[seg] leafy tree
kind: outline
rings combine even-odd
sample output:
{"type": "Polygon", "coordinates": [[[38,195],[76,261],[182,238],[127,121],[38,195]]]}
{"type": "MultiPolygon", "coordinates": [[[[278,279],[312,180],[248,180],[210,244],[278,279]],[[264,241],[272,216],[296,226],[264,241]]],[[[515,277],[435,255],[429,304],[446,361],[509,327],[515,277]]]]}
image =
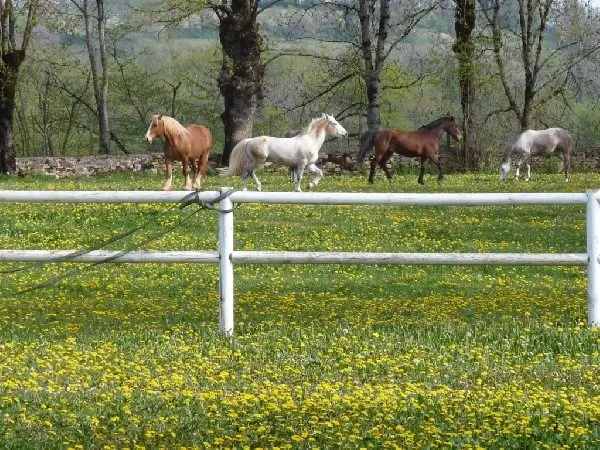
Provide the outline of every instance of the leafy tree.
{"type": "MultiPolygon", "coordinates": [[[[390,60],[398,56],[394,54],[421,21],[440,4],[437,0],[425,3],[409,2],[395,4],[393,9],[391,0],[351,0],[347,2],[317,2],[308,5],[306,10],[300,19],[291,18],[297,22],[290,26],[297,28],[307,21],[307,17],[314,16],[320,10],[328,11],[320,20],[339,23],[337,30],[321,28],[319,35],[310,37],[327,42],[334,42],[344,48],[333,56],[315,51],[301,52],[306,56],[312,56],[321,62],[326,61],[330,64],[329,76],[318,93],[301,102],[299,106],[303,107],[316,100],[331,95],[331,92],[344,92],[352,86],[355,79],[360,79],[363,85],[361,98],[349,97],[353,101],[341,108],[345,117],[354,114],[366,115],[367,129],[376,131],[381,125],[381,111],[382,93],[384,89],[406,89],[422,81],[424,75],[422,72],[412,79],[393,80],[389,77],[383,85],[383,73],[390,60]]],[[[300,38],[309,37],[301,34],[300,38]]]]}
{"type": "Polygon", "coordinates": [[[506,101],[506,106],[491,113],[504,112],[513,112],[523,130],[530,128],[534,117],[547,103],[558,97],[564,96],[570,85],[576,84],[575,69],[600,50],[599,16],[591,14],[586,17],[584,9],[570,1],[550,0],[516,0],[516,6],[514,0],[478,0],[482,7],[482,13],[490,28],[494,59],[497,67],[497,75],[502,85],[506,101]],[[510,68],[512,61],[511,56],[518,60],[519,69],[514,72],[510,68]]]}
{"type": "Polygon", "coordinates": [[[274,0],[260,7],[260,0],[224,0],[220,2],[179,0],[169,0],[165,4],[161,3],[158,11],[163,14],[164,20],[169,24],[179,23],[183,20],[197,14],[207,8],[213,10],[219,21],[219,38],[222,48],[222,60],[218,82],[219,90],[223,97],[224,107],[221,115],[224,131],[224,148],[222,158],[222,164],[228,164],[230,152],[237,142],[252,135],[255,114],[263,102],[264,65],[261,59],[264,49],[264,43],[258,20],[259,13],[281,1],[274,0]]]}

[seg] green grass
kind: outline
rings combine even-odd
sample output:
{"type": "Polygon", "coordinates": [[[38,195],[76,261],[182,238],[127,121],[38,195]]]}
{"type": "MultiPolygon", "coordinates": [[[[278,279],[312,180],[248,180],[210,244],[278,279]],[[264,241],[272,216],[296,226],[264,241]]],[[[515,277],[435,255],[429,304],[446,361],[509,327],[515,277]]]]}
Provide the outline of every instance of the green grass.
{"type": "MultiPolygon", "coordinates": [[[[235,267],[235,335],[231,340],[218,335],[218,269],[215,265],[167,264],[102,265],[1,263],[0,270],[26,269],[0,275],[0,439],[4,448],[172,448],[189,447],[272,448],[451,447],[522,448],[561,447],[597,448],[600,443],[600,333],[586,327],[587,280],[585,267],[298,265],[248,265],[235,267]],[[16,292],[71,270],[76,271],[53,286],[21,294],[16,292]]],[[[585,206],[409,207],[258,205],[242,204],[235,211],[236,249],[273,250],[452,252],[585,252],[585,206]]],[[[0,248],[83,249],[149,220],[155,225],[109,248],[121,249],[136,245],[188,214],[173,205],[1,204],[0,248]]],[[[450,174],[441,187],[430,174],[419,187],[413,173],[397,176],[390,185],[380,173],[374,186],[367,185],[365,174],[325,177],[317,190],[357,192],[580,192],[600,186],[600,175],[575,173],[569,184],[559,175],[534,173],[533,181],[500,183],[492,174],[450,174]]],[[[87,190],[144,190],[161,188],[162,175],[121,174],[95,178],[56,180],[40,177],[0,178],[0,189],[87,190]]],[[[141,248],[153,250],[215,250],[217,246],[216,212],[201,211],[183,227],[141,248]]],[[[292,190],[285,174],[258,172],[266,190],[292,190]]],[[[215,189],[224,184],[240,187],[240,180],[210,176],[203,188],[215,189]]]]}

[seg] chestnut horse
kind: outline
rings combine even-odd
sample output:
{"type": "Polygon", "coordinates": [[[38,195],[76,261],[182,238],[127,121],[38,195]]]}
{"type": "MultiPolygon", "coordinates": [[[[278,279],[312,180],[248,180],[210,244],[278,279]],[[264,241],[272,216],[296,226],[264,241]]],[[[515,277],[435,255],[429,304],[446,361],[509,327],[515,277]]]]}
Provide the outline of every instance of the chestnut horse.
{"type": "Polygon", "coordinates": [[[400,131],[392,129],[368,130],[362,135],[361,146],[358,156],[358,162],[362,164],[368,151],[374,146],[375,154],[371,164],[369,183],[373,183],[377,164],[381,167],[391,182],[392,175],[386,165],[394,152],[403,156],[420,158],[420,171],[418,179],[418,184],[424,184],[423,178],[424,174],[424,162],[430,161],[438,166],[438,184],[443,180],[442,166],[438,156],[439,140],[442,133],[446,132],[458,140],[463,139],[455,118],[451,116],[447,116],[438,119],[414,131],[400,131]]]}
{"type": "Polygon", "coordinates": [[[164,135],[164,152],[166,168],[166,178],[163,189],[169,191],[172,187],[172,161],[177,160],[182,162],[185,185],[184,190],[200,189],[202,181],[205,177],[208,164],[208,159],[212,146],[212,135],[209,129],[201,125],[190,124],[185,127],[171,117],[163,115],[154,115],[144,138],[149,142],[164,135]],[[189,175],[189,162],[193,164],[195,179],[193,187],[189,175]]]}

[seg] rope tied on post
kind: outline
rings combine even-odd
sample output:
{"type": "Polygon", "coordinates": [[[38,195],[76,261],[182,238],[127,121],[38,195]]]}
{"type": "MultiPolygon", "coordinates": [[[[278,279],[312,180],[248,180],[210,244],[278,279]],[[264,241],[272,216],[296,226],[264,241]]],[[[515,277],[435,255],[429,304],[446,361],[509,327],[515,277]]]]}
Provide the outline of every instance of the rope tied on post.
{"type": "MultiPolygon", "coordinates": [[[[217,205],[224,199],[238,190],[235,189],[228,189],[213,199],[204,201],[199,199],[199,191],[192,192],[184,197],[178,204],[177,209],[182,210],[193,204],[199,205],[200,207],[181,219],[175,224],[152,235],[116,254],[108,257],[101,261],[90,264],[88,269],[113,261],[129,253],[137,250],[142,246],[149,244],[159,239],[178,228],[203,209],[213,210],[225,214],[233,212],[233,208],[226,210],[219,209],[217,205]]],[[[172,213],[175,209],[169,209],[141,225],[102,241],[84,250],[75,251],[67,255],[54,258],[48,262],[67,262],[73,258],[87,254],[119,241],[134,234],[139,231],[148,229],[152,225],[157,225],[160,218],[168,213],[172,213]]],[[[50,287],[61,281],[81,271],[77,269],[73,269],[65,273],[48,279],[42,282],[20,290],[16,293],[21,294],[43,288],[50,287]]],[[[43,263],[33,263],[19,268],[0,271],[0,274],[5,274],[18,272],[28,270],[43,264],[43,263]]]]}
{"type": "Polygon", "coordinates": [[[179,209],[183,209],[187,207],[192,204],[198,204],[204,209],[216,210],[217,211],[224,214],[233,212],[233,208],[226,210],[222,210],[215,206],[219,204],[222,200],[228,197],[232,194],[238,190],[232,188],[223,192],[218,196],[214,199],[207,201],[200,200],[197,190],[189,194],[182,199],[179,206],[179,209]]]}

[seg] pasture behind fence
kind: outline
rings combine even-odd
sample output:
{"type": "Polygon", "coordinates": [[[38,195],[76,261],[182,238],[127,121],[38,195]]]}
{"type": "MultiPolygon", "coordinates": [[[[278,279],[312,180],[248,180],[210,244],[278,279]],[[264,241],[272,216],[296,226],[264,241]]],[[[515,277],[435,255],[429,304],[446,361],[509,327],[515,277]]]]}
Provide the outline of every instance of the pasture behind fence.
{"type": "MultiPolygon", "coordinates": [[[[234,264],[407,264],[512,265],[588,265],[588,326],[600,327],[600,190],[589,190],[585,193],[447,193],[425,194],[401,193],[348,193],[242,192],[222,188],[221,191],[206,191],[193,194],[193,201],[210,205],[218,199],[218,221],[219,251],[130,251],[22,250],[0,249],[0,261],[29,262],[59,262],[63,261],[89,263],[192,263],[219,264],[219,281],[220,299],[219,330],[229,336],[234,331],[234,264]],[[241,251],[234,249],[234,205],[240,203],[339,205],[437,206],[549,205],[587,204],[587,253],[400,253],[241,251]]],[[[191,198],[189,192],[121,191],[0,191],[0,202],[73,203],[180,203],[191,198]]]]}

